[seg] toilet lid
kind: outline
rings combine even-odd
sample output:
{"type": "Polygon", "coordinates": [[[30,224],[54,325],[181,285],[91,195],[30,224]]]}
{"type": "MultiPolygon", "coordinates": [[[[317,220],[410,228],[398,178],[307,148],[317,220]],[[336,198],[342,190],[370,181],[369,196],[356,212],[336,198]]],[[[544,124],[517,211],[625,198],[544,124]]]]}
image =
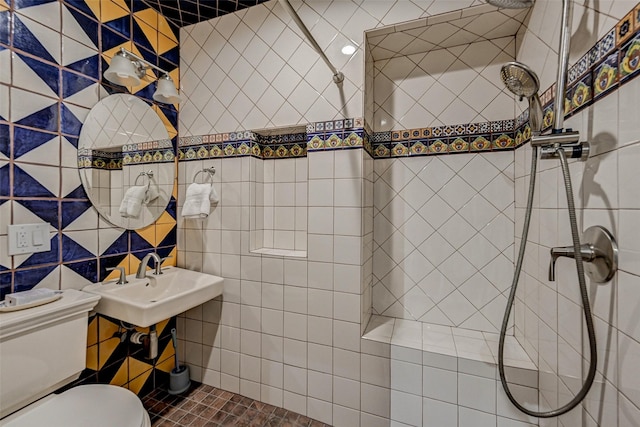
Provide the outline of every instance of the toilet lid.
{"type": "Polygon", "coordinates": [[[135,394],[125,388],[109,385],[85,385],[72,388],[27,411],[8,425],[12,427],[30,426],[65,427],[77,426],[82,427],[90,426],[95,427],[139,427],[143,426],[145,410],[141,402],[135,394]]]}

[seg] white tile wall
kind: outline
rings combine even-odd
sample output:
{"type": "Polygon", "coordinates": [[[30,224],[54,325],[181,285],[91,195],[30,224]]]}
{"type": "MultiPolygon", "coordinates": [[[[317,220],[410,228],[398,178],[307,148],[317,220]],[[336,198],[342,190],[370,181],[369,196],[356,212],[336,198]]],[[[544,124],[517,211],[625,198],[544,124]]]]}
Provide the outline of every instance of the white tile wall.
{"type": "Polygon", "coordinates": [[[371,123],[374,131],[383,131],[455,124],[502,120],[514,117],[513,97],[501,82],[498,69],[503,63],[515,60],[515,36],[461,45],[448,49],[427,50],[409,55],[377,60],[373,62],[374,71],[367,77],[372,78],[373,104],[373,119],[371,123]],[[483,60],[478,60],[479,51],[483,60]]]}
{"type": "MultiPolygon", "coordinates": [[[[583,140],[589,140],[594,148],[594,156],[585,163],[571,163],[579,230],[598,224],[609,228],[617,238],[620,246],[620,270],[611,282],[604,284],[589,284],[591,305],[594,309],[599,360],[596,382],[588,395],[581,411],[576,410],[547,425],[582,425],[623,426],[637,424],[636,414],[640,405],[640,397],[635,386],[629,387],[629,379],[636,375],[635,368],[628,362],[640,356],[640,346],[635,332],[637,320],[629,320],[629,309],[638,307],[633,288],[640,280],[636,259],[637,247],[632,236],[638,235],[637,221],[633,221],[637,211],[637,189],[632,184],[637,169],[630,167],[639,143],[635,122],[640,119],[636,96],[640,82],[631,81],[612,94],[567,120],[565,126],[579,130],[583,140]]],[[[542,161],[538,174],[539,191],[535,199],[527,258],[516,307],[516,334],[531,357],[540,367],[540,400],[552,408],[558,407],[575,393],[584,377],[588,360],[587,340],[580,305],[575,267],[568,261],[557,266],[557,282],[547,282],[548,252],[550,246],[569,244],[570,238],[564,193],[558,162],[542,161]],[[582,357],[584,367],[582,371],[575,361],[582,357]],[[573,392],[568,394],[567,384],[573,392]]],[[[544,90],[555,80],[560,2],[538,1],[526,26],[521,29],[519,49],[517,59],[531,65],[539,76],[544,90]]],[[[570,62],[574,62],[638,2],[616,0],[594,5],[574,4],[573,36],[570,62]]],[[[529,176],[530,149],[518,150],[515,170],[517,186],[525,194],[529,176]]],[[[519,236],[522,225],[525,201],[523,196],[516,200],[516,231],[519,236]]]]}
{"type": "Polygon", "coordinates": [[[514,193],[513,168],[513,152],[455,155],[455,162],[449,162],[449,157],[426,157],[375,161],[374,204],[374,266],[373,311],[378,314],[497,333],[501,322],[508,283],[496,282],[493,265],[498,264],[508,270],[504,275],[511,274],[513,267],[509,267],[513,249],[514,221],[514,206],[508,195],[514,193]]]}

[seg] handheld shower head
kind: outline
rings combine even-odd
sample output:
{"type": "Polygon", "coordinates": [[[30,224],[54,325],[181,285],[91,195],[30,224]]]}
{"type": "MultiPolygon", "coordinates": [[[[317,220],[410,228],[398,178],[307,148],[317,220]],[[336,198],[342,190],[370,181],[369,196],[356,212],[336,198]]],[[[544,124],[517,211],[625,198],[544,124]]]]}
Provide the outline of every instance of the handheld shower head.
{"type": "Polygon", "coordinates": [[[536,73],[524,64],[517,62],[510,62],[502,66],[500,74],[501,78],[507,88],[514,94],[522,99],[527,98],[529,102],[529,113],[532,131],[538,133],[542,130],[542,124],[543,114],[538,93],[540,86],[536,73]]]}
{"type": "Polygon", "coordinates": [[[534,5],[534,0],[485,0],[490,4],[499,8],[517,9],[521,9],[530,7],[534,5]]]}

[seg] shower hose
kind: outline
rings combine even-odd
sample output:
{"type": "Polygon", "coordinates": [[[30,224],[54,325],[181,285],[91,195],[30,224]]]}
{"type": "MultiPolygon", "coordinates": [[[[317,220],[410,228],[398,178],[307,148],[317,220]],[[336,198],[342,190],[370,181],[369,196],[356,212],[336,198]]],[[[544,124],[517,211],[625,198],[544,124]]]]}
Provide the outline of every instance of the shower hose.
{"type": "Polygon", "coordinates": [[[524,257],[531,216],[535,183],[538,148],[534,145],[532,149],[531,174],[523,231],[510,292],[501,327],[499,342],[498,364],[501,383],[509,399],[516,408],[528,415],[540,418],[549,418],[559,416],[566,413],[576,407],[584,398],[592,386],[596,372],[597,358],[595,331],[589,302],[580,247],[581,246],[579,237],[570,175],[566,155],[562,148],[557,149],[563,174],[572,236],[574,253],[584,315],[589,340],[590,354],[590,363],[587,377],[581,388],[572,400],[560,408],[544,412],[539,412],[528,409],[517,401],[510,390],[505,376],[504,355],[504,346],[508,322],[515,297],[524,257]]]}

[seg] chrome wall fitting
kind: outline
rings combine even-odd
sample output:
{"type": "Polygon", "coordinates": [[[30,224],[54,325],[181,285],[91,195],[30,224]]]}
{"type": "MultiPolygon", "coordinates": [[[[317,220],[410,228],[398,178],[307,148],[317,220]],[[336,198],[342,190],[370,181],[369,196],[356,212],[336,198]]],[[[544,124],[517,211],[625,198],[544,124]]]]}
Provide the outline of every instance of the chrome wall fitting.
{"type": "Polygon", "coordinates": [[[563,149],[567,158],[580,159],[580,161],[585,161],[589,158],[590,152],[590,143],[586,142],[579,143],[573,144],[563,145],[559,147],[555,146],[545,146],[540,148],[540,159],[544,160],[551,159],[559,159],[558,149],[563,149]]]}
{"type": "MultiPolygon", "coordinates": [[[[580,252],[584,263],[585,272],[593,282],[598,283],[604,283],[610,281],[616,273],[618,266],[618,248],[617,243],[614,237],[608,230],[601,226],[590,226],[583,234],[582,240],[586,242],[581,245],[580,252]]],[[[565,247],[555,247],[551,249],[551,259],[549,267],[549,281],[555,281],[555,266],[556,262],[559,257],[566,257],[575,258],[573,246],[567,246],[565,247]]]]}

